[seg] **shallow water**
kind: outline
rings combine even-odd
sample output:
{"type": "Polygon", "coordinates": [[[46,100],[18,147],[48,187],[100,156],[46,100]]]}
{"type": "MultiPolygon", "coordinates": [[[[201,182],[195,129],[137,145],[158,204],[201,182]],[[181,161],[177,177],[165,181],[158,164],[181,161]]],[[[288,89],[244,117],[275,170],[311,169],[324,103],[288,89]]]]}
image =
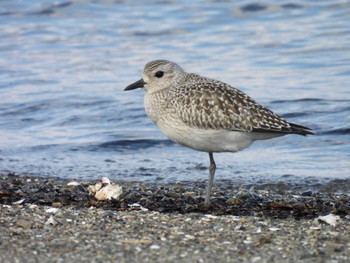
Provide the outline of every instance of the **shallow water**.
{"type": "Polygon", "coordinates": [[[143,91],[123,92],[125,86],[140,78],[143,65],[150,60],[163,58],[175,61],[189,71],[225,81],[240,89],[292,122],[313,128],[317,135],[312,137],[288,136],[267,141],[257,142],[242,152],[215,155],[218,168],[216,178],[258,182],[304,178],[315,180],[330,178],[350,178],[350,1],[285,2],[277,1],[193,1],[190,5],[177,1],[18,1],[1,1],[0,11],[0,170],[40,175],[90,179],[107,176],[115,180],[135,180],[153,182],[170,182],[207,179],[208,155],[173,144],[166,139],[146,116],[143,107],[143,91]]]}

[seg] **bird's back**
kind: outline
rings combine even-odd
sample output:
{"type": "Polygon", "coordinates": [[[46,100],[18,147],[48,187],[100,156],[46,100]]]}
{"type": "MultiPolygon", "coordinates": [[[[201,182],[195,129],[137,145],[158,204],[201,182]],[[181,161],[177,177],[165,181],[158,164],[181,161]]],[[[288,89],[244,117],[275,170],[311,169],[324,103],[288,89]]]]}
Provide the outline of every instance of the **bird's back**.
{"type": "Polygon", "coordinates": [[[207,78],[194,74],[187,74],[183,81],[169,89],[168,100],[169,106],[174,108],[179,118],[188,126],[203,129],[234,131],[238,131],[250,133],[271,134],[278,136],[286,134],[299,134],[304,135],[313,133],[307,128],[302,126],[289,123],[284,119],[261,105],[244,93],[220,81],[207,78]]]}

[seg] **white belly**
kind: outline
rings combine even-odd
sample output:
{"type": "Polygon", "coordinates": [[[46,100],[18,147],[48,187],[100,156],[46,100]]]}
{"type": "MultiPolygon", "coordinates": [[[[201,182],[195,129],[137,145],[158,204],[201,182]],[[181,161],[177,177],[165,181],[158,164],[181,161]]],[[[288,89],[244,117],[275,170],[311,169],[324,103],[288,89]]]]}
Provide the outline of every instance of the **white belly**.
{"type": "Polygon", "coordinates": [[[252,143],[252,139],[248,133],[236,131],[216,130],[210,130],[200,129],[188,126],[179,121],[177,122],[172,122],[172,125],[169,125],[169,121],[162,121],[158,120],[157,124],[161,131],[169,138],[173,141],[177,143],[199,151],[210,152],[235,152],[243,149],[247,147],[252,143]]]}

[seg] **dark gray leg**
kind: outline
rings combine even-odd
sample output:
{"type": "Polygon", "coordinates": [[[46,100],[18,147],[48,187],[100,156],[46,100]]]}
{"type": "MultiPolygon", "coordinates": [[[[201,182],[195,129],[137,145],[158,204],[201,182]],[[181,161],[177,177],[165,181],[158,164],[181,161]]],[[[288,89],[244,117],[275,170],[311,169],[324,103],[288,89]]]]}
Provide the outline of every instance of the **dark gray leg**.
{"type": "Polygon", "coordinates": [[[208,186],[205,201],[205,205],[208,206],[210,205],[210,198],[212,190],[213,183],[216,167],[216,165],[213,157],[213,153],[209,153],[210,164],[209,169],[209,175],[208,186]]]}

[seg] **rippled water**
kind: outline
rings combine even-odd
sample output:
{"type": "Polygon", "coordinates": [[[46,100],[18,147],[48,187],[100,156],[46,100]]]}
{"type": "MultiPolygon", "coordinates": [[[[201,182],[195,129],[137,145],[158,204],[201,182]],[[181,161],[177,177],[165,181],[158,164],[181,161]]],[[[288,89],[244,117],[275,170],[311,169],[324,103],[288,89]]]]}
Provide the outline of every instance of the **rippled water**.
{"type": "Polygon", "coordinates": [[[162,58],[176,61],[188,71],[198,73],[230,83],[289,120],[313,128],[318,135],[313,137],[287,136],[268,141],[257,142],[242,152],[215,155],[218,168],[216,179],[249,180],[255,182],[281,180],[288,178],[350,178],[350,1],[192,1],[190,5],[184,1],[0,1],[0,171],[26,172],[31,174],[75,178],[98,178],[104,175],[116,180],[133,180],[170,182],[207,179],[208,155],[173,144],[167,140],[146,116],[143,107],[143,91],[123,92],[125,86],[140,78],[143,65],[150,60],[162,58]]]}

